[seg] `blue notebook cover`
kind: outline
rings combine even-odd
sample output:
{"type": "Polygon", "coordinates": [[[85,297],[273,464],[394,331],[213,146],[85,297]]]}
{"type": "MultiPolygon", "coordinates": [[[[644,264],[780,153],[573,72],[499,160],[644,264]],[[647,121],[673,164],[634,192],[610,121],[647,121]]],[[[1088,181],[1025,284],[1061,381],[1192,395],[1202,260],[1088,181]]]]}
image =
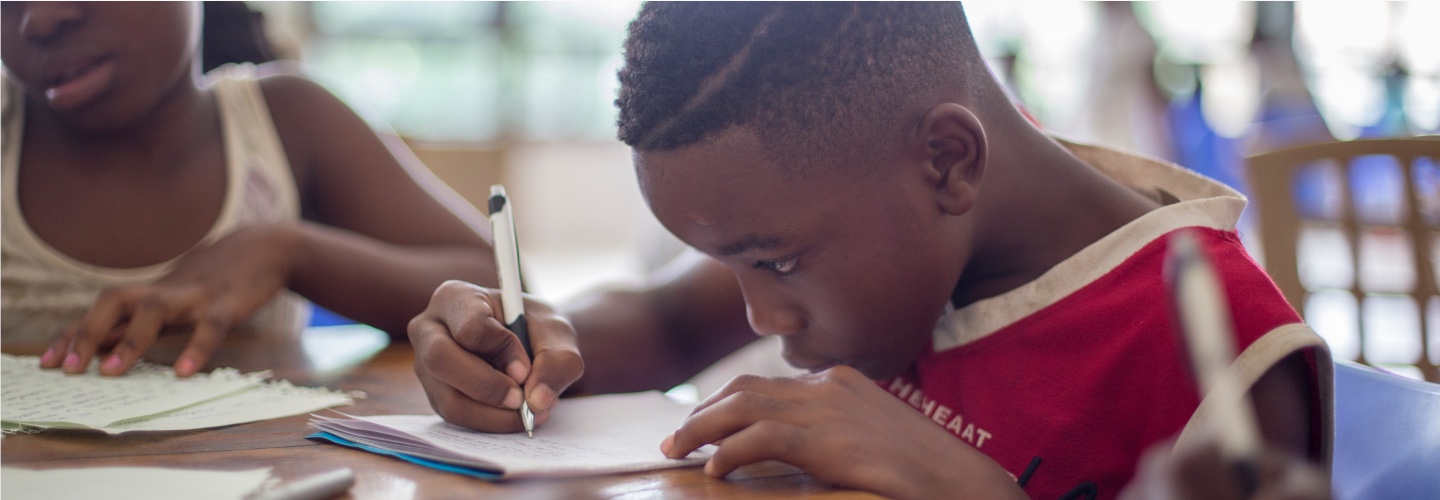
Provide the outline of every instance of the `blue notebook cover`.
{"type": "Polygon", "coordinates": [[[503,477],[499,473],[492,471],[468,468],[440,462],[374,447],[351,441],[327,432],[318,432],[305,437],[308,439],[327,442],[391,457],[434,469],[468,476],[491,481],[496,481],[503,477]]]}

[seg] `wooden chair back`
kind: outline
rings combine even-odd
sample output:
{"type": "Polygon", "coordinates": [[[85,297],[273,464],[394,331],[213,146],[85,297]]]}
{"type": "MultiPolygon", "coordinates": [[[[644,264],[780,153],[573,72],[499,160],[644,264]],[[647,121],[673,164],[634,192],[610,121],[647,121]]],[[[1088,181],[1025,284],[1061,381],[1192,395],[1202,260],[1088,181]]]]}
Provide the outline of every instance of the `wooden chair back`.
{"type": "MultiPolygon", "coordinates": [[[[1365,290],[1361,279],[1361,238],[1364,231],[1381,226],[1408,234],[1410,259],[1413,263],[1414,285],[1406,294],[1415,301],[1419,315],[1420,352],[1415,353],[1414,365],[1427,380],[1440,383],[1440,372],[1430,354],[1433,349],[1425,331],[1440,328],[1435,325],[1440,319],[1429,304],[1440,292],[1437,288],[1437,263],[1440,257],[1440,187],[1440,138],[1423,138],[1360,140],[1307,145],[1249,157],[1247,171],[1252,197],[1251,208],[1256,211],[1264,267],[1293,307],[1303,312],[1310,292],[1302,282],[1298,259],[1298,244],[1307,220],[1335,217],[1348,242],[1351,267],[1356,273],[1348,291],[1360,305],[1372,290],[1365,290]],[[1351,181],[1356,159],[1371,155],[1391,156],[1399,166],[1403,179],[1404,213],[1395,221],[1378,224],[1358,217],[1351,181]],[[1340,166],[1339,214],[1302,214],[1296,203],[1295,190],[1297,174],[1303,169],[1328,162],[1340,166]]],[[[1366,364],[1364,307],[1356,307],[1360,349],[1356,361],[1366,364]]]]}

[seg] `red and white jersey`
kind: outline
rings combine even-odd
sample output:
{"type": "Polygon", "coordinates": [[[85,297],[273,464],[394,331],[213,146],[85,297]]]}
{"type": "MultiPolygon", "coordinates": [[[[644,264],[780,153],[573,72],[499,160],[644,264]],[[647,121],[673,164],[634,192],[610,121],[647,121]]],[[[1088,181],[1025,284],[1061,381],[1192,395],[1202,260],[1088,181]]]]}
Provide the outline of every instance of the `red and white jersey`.
{"type": "Polygon", "coordinates": [[[1219,273],[1232,308],[1238,356],[1230,369],[1247,389],[1270,367],[1290,353],[1303,350],[1310,362],[1317,421],[1312,424],[1313,445],[1329,464],[1333,385],[1328,347],[1299,317],[1241,245],[1234,226],[1246,202],[1240,193],[1179,167],[1102,148],[1065,143],[1074,155],[1117,181],[1166,204],[1088,246],[1032,282],[1011,291],[946,313],[936,325],[932,349],[905,374],[879,384],[963,441],[981,451],[1018,478],[1038,456],[1040,462],[1022,487],[1033,498],[1114,498],[1133,476],[1140,456],[1151,444],[1180,435],[1180,441],[1192,439],[1208,413],[1184,357],[1163,276],[1167,236],[1182,227],[1194,230],[1219,273]]]}

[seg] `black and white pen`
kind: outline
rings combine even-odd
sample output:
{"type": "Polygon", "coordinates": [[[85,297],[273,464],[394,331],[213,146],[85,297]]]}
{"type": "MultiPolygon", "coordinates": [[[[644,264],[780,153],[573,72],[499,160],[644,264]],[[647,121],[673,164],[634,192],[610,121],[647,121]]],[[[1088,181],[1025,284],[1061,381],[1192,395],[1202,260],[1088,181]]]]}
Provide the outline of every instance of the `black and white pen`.
{"type": "MultiPolygon", "coordinates": [[[[523,309],[522,286],[518,246],[513,215],[513,209],[503,185],[496,184],[491,187],[488,203],[490,222],[494,240],[494,247],[500,284],[503,319],[506,328],[516,335],[524,349],[527,357],[533,361],[533,352],[528,335],[528,329],[523,309]]],[[[534,415],[527,403],[523,398],[519,413],[528,436],[533,438],[534,424],[534,415]]]]}

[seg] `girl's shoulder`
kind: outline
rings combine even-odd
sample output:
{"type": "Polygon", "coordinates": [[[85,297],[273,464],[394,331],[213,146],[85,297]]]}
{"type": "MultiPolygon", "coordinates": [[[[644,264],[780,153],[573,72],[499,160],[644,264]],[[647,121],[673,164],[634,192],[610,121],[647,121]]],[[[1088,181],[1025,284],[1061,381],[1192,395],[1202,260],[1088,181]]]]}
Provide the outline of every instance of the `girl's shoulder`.
{"type": "Polygon", "coordinates": [[[270,129],[283,152],[300,192],[305,193],[312,177],[312,167],[317,149],[316,141],[325,135],[322,131],[336,120],[335,106],[325,101],[339,101],[322,87],[303,76],[299,65],[291,62],[272,62],[258,65],[248,64],[230,64],[219,67],[206,74],[204,86],[230,105],[221,104],[250,117],[243,121],[252,127],[252,131],[270,129]]]}
{"type": "Polygon", "coordinates": [[[375,140],[374,135],[390,131],[383,120],[373,113],[357,113],[353,108],[311,77],[307,68],[291,61],[277,61],[264,64],[217,68],[208,76],[219,84],[220,79],[235,78],[252,80],[248,84],[256,87],[287,155],[299,187],[304,193],[319,169],[337,165],[348,168],[350,162],[336,160],[357,143],[375,140]]]}

